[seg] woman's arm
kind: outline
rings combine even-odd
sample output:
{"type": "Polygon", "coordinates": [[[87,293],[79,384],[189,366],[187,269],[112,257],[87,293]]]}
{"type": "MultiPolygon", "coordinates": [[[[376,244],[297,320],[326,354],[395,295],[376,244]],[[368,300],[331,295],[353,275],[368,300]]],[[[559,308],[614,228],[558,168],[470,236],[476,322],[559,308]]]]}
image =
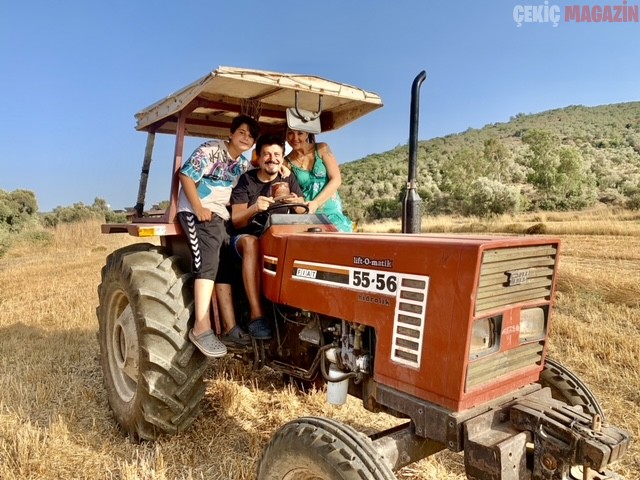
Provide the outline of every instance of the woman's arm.
{"type": "Polygon", "coordinates": [[[313,213],[319,208],[336,193],[341,184],[341,175],[337,160],[333,154],[328,144],[324,143],[318,143],[318,151],[326,167],[329,181],[317,196],[316,198],[308,203],[309,207],[309,213],[313,213]]]}

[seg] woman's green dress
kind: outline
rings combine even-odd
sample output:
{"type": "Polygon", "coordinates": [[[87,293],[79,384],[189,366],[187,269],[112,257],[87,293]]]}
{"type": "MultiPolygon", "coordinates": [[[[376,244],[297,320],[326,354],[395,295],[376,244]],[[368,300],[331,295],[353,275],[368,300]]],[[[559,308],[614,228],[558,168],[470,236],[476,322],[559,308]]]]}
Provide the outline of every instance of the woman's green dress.
{"type": "MultiPolygon", "coordinates": [[[[319,153],[316,144],[315,153],[315,159],[313,169],[309,171],[298,167],[289,160],[289,164],[296,177],[304,195],[305,200],[310,201],[315,199],[324,188],[329,181],[326,167],[319,153]]],[[[342,232],[353,232],[353,226],[351,220],[342,212],[342,202],[337,191],[333,196],[326,201],[315,213],[326,215],[331,222],[342,232]]]]}

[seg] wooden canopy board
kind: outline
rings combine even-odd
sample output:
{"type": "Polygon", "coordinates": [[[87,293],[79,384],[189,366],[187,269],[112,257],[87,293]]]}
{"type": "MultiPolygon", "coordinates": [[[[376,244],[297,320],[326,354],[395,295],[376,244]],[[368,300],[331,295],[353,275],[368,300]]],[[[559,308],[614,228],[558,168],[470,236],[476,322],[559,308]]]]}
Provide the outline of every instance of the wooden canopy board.
{"type": "Polygon", "coordinates": [[[258,119],[263,131],[282,131],[286,126],[286,108],[295,106],[295,91],[299,92],[298,108],[318,112],[319,96],[322,95],[322,112],[320,118],[323,132],[337,129],[382,106],[381,98],[377,94],[352,86],[328,80],[315,76],[290,74],[222,66],[193,83],[136,114],[137,130],[158,133],[176,133],[179,112],[187,111],[185,135],[209,138],[227,138],[231,122],[235,116],[244,113],[254,116],[259,111],[258,119]]]}

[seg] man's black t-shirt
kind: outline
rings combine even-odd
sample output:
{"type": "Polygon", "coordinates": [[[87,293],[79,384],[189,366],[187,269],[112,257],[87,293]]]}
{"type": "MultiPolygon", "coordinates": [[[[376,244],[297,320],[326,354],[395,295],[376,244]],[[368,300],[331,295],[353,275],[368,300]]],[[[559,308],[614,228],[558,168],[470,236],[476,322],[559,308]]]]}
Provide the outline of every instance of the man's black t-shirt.
{"type": "MultiPolygon", "coordinates": [[[[260,169],[246,171],[239,179],[237,185],[233,188],[230,201],[231,205],[245,203],[249,206],[252,206],[260,196],[268,197],[272,196],[271,189],[273,183],[284,182],[288,184],[291,193],[295,193],[299,198],[304,196],[295,176],[292,174],[285,178],[278,173],[276,177],[270,182],[264,182],[259,179],[257,175],[260,169]]],[[[260,227],[249,225],[240,229],[232,229],[232,234],[237,235],[242,233],[259,234],[260,227]]],[[[289,213],[289,208],[285,208],[272,210],[272,213],[289,213]]]]}

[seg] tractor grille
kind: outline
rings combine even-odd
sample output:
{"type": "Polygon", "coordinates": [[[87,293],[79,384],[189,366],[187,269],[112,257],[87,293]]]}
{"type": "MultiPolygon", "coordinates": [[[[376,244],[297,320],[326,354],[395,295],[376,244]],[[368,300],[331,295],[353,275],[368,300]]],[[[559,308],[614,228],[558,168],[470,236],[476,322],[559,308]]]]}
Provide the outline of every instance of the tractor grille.
{"type": "Polygon", "coordinates": [[[424,334],[429,281],[429,277],[422,277],[410,275],[401,275],[396,300],[396,309],[394,317],[394,328],[392,342],[391,361],[416,368],[420,367],[422,349],[424,334]]]}
{"type": "Polygon", "coordinates": [[[491,311],[513,304],[528,302],[550,300],[552,287],[554,268],[557,257],[557,245],[518,247],[505,249],[487,250],[483,255],[475,307],[475,315],[479,316],[491,311]]]}
{"type": "Polygon", "coordinates": [[[466,386],[465,390],[468,391],[477,386],[496,380],[505,375],[515,373],[519,370],[536,364],[540,365],[542,361],[542,357],[544,346],[544,341],[540,341],[532,344],[526,344],[514,349],[504,352],[493,354],[475,361],[469,364],[467,373],[466,386]]]}

